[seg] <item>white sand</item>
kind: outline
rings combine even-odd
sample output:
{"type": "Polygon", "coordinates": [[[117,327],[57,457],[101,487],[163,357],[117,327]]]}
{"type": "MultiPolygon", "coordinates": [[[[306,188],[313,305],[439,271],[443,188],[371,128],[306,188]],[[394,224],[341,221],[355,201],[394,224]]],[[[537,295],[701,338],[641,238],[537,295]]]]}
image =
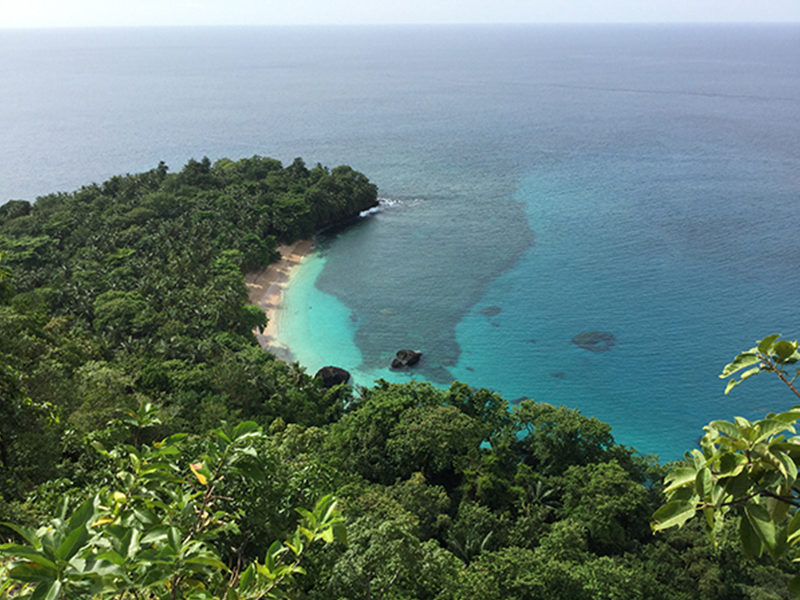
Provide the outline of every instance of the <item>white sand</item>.
{"type": "Polygon", "coordinates": [[[262,270],[248,274],[245,279],[248,290],[250,304],[260,307],[265,311],[268,321],[267,327],[260,333],[256,333],[260,345],[274,354],[282,360],[293,361],[290,349],[281,343],[277,337],[276,320],[276,314],[281,308],[283,288],[289,280],[290,271],[308,254],[312,251],[314,246],[312,240],[302,240],[293,244],[277,247],[281,254],[282,259],[262,270]]]}

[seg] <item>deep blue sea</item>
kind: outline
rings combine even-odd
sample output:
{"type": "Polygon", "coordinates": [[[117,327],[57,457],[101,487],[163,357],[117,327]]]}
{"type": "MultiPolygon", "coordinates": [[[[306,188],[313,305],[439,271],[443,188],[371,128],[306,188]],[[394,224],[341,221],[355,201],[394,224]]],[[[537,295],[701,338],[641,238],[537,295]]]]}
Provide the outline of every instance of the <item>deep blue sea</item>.
{"type": "Polygon", "coordinates": [[[442,384],[455,379],[496,390],[512,401],[524,397],[572,407],[611,423],[616,440],[669,461],[695,445],[704,425],[713,418],[754,417],[793,405],[793,397],[763,375],[724,396],[720,368],[767,333],[800,336],[800,25],[569,26],[509,26],[48,30],[0,30],[0,201],[71,190],[115,174],[152,169],[162,159],[176,171],[190,158],[269,156],[288,162],[300,155],[310,164],[350,164],[378,184],[385,207],[351,228],[317,239],[318,250],[295,271],[280,317],[281,337],[310,372],[328,363],[350,369],[362,385],[380,376],[401,382],[411,377],[385,369],[396,350],[408,347],[425,353],[413,376],[442,384]],[[594,331],[610,332],[616,341],[608,352],[592,352],[571,343],[576,334],[594,331]]]}

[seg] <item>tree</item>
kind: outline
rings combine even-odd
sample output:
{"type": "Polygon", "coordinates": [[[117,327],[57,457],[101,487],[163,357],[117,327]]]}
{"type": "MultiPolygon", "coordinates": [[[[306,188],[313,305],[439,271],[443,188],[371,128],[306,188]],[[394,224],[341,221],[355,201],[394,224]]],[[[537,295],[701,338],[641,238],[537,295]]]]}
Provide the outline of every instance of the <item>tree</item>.
{"type": "MultiPolygon", "coordinates": [[[[346,541],[344,523],[331,496],[319,501],[313,511],[298,509],[302,519],[293,534],[285,542],[275,541],[268,549],[264,562],[241,560],[241,555],[231,555],[220,542],[237,530],[237,513],[229,507],[234,500],[225,494],[226,487],[240,478],[253,479],[263,477],[254,444],[263,434],[254,422],[244,422],[234,427],[222,425],[198,448],[192,449],[185,434],[176,434],[152,445],[124,445],[107,450],[97,442],[97,450],[108,459],[115,474],[102,489],[71,511],[66,497],[59,515],[48,525],[36,530],[5,522],[25,543],[0,544],[0,556],[11,558],[11,562],[0,567],[0,595],[12,588],[17,599],[52,600],[59,598],[119,598],[129,594],[136,597],[176,600],[187,598],[247,600],[283,597],[294,576],[303,572],[300,564],[310,547],[318,542],[346,541]],[[193,450],[199,451],[191,461],[187,455],[193,450]]],[[[153,411],[144,406],[140,412],[127,414],[125,419],[137,427],[155,424],[153,411]]]]}
{"type": "Polygon", "coordinates": [[[611,433],[611,426],[596,419],[581,415],[578,410],[525,400],[520,403],[514,414],[517,420],[517,429],[524,434],[519,444],[527,462],[531,463],[546,474],[553,475],[562,473],[571,466],[616,460],[626,468],[630,465],[631,450],[617,445],[611,433]]]}
{"type": "MultiPolygon", "coordinates": [[[[739,518],[739,540],[747,558],[760,557],[765,551],[775,560],[785,556],[800,559],[800,490],[797,465],[800,460],[800,440],[796,428],[800,413],[799,405],[786,412],[769,414],[763,419],[752,422],[738,416],[731,422],[717,419],[706,426],[700,449],[687,453],[686,460],[665,479],[667,503],[654,513],[652,527],[656,531],[682,525],[697,514],[704,515],[707,532],[713,541],[718,537],[727,518],[739,518]]],[[[721,378],[729,378],[726,394],[743,381],[761,372],[773,373],[800,399],[800,394],[794,385],[800,369],[791,375],[788,368],[799,361],[798,342],[782,341],[777,333],[759,341],[757,346],[739,355],[722,370],[721,378]],[[745,369],[737,379],[733,376],[745,369]]],[[[800,574],[789,581],[789,589],[800,596],[800,574]]]]}

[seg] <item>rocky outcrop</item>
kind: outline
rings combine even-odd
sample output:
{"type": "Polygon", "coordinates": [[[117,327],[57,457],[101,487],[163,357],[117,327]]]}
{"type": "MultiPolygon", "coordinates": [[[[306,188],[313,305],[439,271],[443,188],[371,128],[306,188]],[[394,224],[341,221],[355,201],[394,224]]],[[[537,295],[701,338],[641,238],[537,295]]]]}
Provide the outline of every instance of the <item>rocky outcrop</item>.
{"type": "Polygon", "coordinates": [[[603,352],[610,351],[615,344],[615,336],[609,332],[599,331],[591,331],[587,332],[582,332],[570,340],[576,345],[583,349],[593,352],[603,352]]]}
{"type": "Polygon", "coordinates": [[[316,373],[315,378],[321,379],[324,387],[328,389],[340,384],[345,384],[350,380],[351,375],[347,370],[333,366],[325,366],[316,373]]]}
{"type": "Polygon", "coordinates": [[[405,349],[397,352],[395,357],[392,361],[391,368],[396,369],[402,369],[417,364],[422,356],[422,352],[418,352],[411,350],[405,349]]]}

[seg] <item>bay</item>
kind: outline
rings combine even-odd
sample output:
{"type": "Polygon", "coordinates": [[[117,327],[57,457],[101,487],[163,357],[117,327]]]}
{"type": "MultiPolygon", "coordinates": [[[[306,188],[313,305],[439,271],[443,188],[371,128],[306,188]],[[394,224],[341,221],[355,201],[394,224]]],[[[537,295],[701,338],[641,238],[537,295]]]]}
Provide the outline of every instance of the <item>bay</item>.
{"type": "Polygon", "coordinates": [[[27,198],[166,163],[176,170],[191,157],[273,156],[287,163],[299,155],[311,164],[351,164],[378,184],[386,206],[356,226],[318,239],[319,251],[295,274],[280,324],[296,356],[311,370],[330,363],[353,370],[362,385],[378,377],[407,381],[408,373],[390,373],[385,366],[397,348],[412,347],[426,353],[415,375],[442,384],[454,378],[498,390],[510,401],[524,397],[575,407],[611,423],[617,440],[671,460],[692,446],[712,418],[754,417],[790,406],[793,398],[763,376],[725,396],[717,373],[738,352],[770,332],[797,338],[800,159],[800,27],[793,25],[325,27],[0,31],[0,199],[27,198]],[[590,352],[570,342],[581,331],[613,333],[616,342],[608,352],[590,352]]]}

